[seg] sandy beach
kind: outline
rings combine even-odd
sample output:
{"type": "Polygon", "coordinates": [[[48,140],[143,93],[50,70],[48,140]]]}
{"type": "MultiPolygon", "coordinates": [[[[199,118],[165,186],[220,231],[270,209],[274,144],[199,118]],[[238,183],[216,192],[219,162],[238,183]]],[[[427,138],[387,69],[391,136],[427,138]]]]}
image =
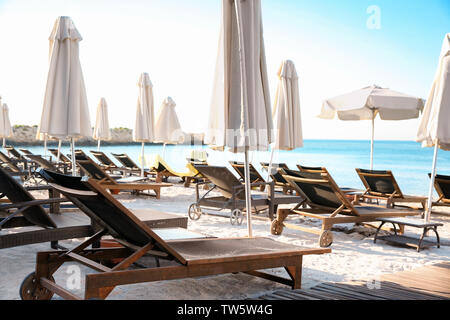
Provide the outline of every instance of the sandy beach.
{"type": "MultiPolygon", "coordinates": [[[[411,270],[420,267],[450,260],[450,215],[434,215],[431,220],[445,224],[438,229],[441,239],[441,248],[434,247],[417,252],[414,248],[396,247],[381,241],[373,244],[374,229],[350,224],[334,226],[334,241],[331,254],[311,255],[304,258],[302,284],[303,288],[308,288],[323,282],[342,282],[352,280],[376,280],[380,275],[406,270],[411,270]]],[[[238,299],[253,298],[287,286],[242,274],[228,274],[218,276],[148,283],[117,287],[107,299],[238,299]]],[[[37,251],[48,251],[50,247],[48,243],[43,243],[0,250],[0,268],[7,276],[0,279],[0,299],[19,299],[19,288],[24,277],[34,270],[37,251]]],[[[160,200],[141,196],[132,196],[126,194],[115,196],[129,208],[149,208],[186,217],[189,205],[195,201],[195,187],[186,188],[174,181],[174,186],[164,190],[160,200]]],[[[188,230],[216,237],[242,237],[247,235],[247,228],[245,222],[240,226],[231,226],[228,216],[228,212],[224,212],[223,217],[205,214],[197,221],[188,220],[188,230]]],[[[270,235],[270,225],[269,220],[253,219],[254,235],[273,238],[278,241],[310,248],[318,247],[317,236],[297,230],[285,228],[281,236],[270,235]]],[[[84,288],[84,273],[93,271],[81,266],[74,269],[73,264],[66,264],[55,275],[56,281],[75,293],[82,295],[84,288]],[[80,272],[80,283],[72,277],[80,272]]],[[[296,216],[289,216],[288,223],[316,226],[316,222],[296,216]]],[[[419,229],[406,227],[406,234],[419,237],[419,229]]],[[[63,241],[62,244],[70,248],[81,240],[63,241]]],[[[283,269],[275,269],[269,272],[288,277],[283,269]]],[[[144,257],[143,264],[155,264],[152,259],[144,257]]],[[[25,229],[12,229],[4,232],[17,232],[25,229]]],[[[413,219],[420,219],[419,215],[413,219]]]]}

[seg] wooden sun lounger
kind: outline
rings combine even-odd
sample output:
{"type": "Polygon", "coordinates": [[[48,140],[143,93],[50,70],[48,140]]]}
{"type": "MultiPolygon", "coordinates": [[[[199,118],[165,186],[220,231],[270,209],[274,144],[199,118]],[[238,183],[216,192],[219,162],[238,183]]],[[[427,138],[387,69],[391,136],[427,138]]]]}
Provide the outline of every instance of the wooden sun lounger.
{"type": "MultiPolygon", "coordinates": [[[[202,196],[200,196],[199,187],[201,183],[196,184],[196,202],[190,205],[188,213],[190,218],[194,220],[199,219],[202,213],[202,207],[210,210],[214,207],[218,212],[227,209],[231,210],[230,219],[232,224],[241,224],[242,220],[242,211],[246,208],[245,195],[245,186],[226,167],[196,165],[195,168],[211,183],[215,185],[202,196]],[[220,192],[223,196],[207,196],[214,190],[220,192]]],[[[272,182],[258,182],[251,185],[258,187],[262,184],[270,185],[268,194],[251,194],[252,200],[253,212],[257,213],[264,210],[268,210],[269,219],[273,220],[276,211],[279,205],[296,203],[300,202],[303,198],[298,196],[282,194],[274,192],[274,187],[272,182]]]]}
{"type": "MultiPolygon", "coordinates": [[[[282,175],[287,173],[285,173],[284,169],[285,169],[289,170],[288,166],[284,163],[273,163],[272,166],[270,175],[275,184],[275,187],[280,187],[283,193],[287,194],[289,193],[293,193],[294,190],[290,184],[284,179],[282,175]]],[[[269,169],[269,163],[261,162],[261,165],[264,170],[268,171],[269,169]]]]}
{"type": "MultiPolygon", "coordinates": [[[[140,167],[126,154],[125,153],[121,154],[111,153],[119,162],[123,167],[127,169],[131,172],[137,174],[141,175],[141,167],[140,167]]],[[[151,168],[149,169],[144,169],[144,174],[145,176],[152,175],[156,176],[156,172],[151,168]]]]}
{"type": "Polygon", "coordinates": [[[403,203],[407,202],[412,203],[420,203],[423,210],[426,205],[427,197],[404,195],[401,190],[392,172],[388,170],[383,171],[377,170],[372,170],[358,169],[357,167],[356,171],[366,189],[364,193],[361,195],[360,199],[365,199],[386,200],[386,207],[394,207],[398,203],[403,203]]]}
{"type": "Polygon", "coordinates": [[[56,283],[52,275],[66,262],[78,262],[98,272],[86,275],[84,299],[104,299],[119,285],[188,278],[242,272],[285,284],[295,288],[301,288],[302,259],[304,255],[330,253],[330,249],[312,249],[285,244],[266,238],[212,238],[165,241],[150,228],[144,224],[119,202],[115,199],[96,181],[85,177],[82,181],[87,190],[70,189],[54,184],[53,186],[80,207],[83,211],[100,225],[99,231],[90,238],[70,250],[38,252],[35,272],[25,278],[20,289],[21,298],[27,300],[39,300],[50,299],[56,294],[66,299],[82,299],[56,283]],[[139,269],[129,269],[130,266],[144,255],[148,255],[173,261],[173,265],[165,267],[147,267],[139,269]],[[85,249],[91,244],[100,240],[103,235],[110,235],[124,246],[120,248],[96,249],[85,249]],[[288,271],[289,279],[265,273],[258,270],[283,267],[288,271]],[[113,267],[102,264],[102,261],[119,258],[124,259],[113,267]]]}
{"type": "Polygon", "coordinates": [[[13,146],[7,146],[6,145],[5,150],[7,150],[9,155],[11,156],[12,155],[15,159],[19,160],[23,160],[23,157],[21,153],[16,150],[13,146]]]}
{"type": "MultiPolygon", "coordinates": [[[[265,180],[260,174],[254,167],[250,162],[249,166],[250,170],[250,182],[253,184],[258,183],[262,183],[259,188],[261,192],[265,190],[265,180]]],[[[245,181],[245,164],[241,162],[235,161],[229,161],[230,164],[235,171],[236,171],[243,181],[245,181]]]]}
{"type": "Polygon", "coordinates": [[[28,180],[31,176],[28,164],[26,160],[15,160],[11,159],[6,155],[2,152],[0,150],[0,167],[8,171],[11,175],[20,177],[21,180],[24,181],[28,180]],[[17,164],[22,163],[22,168],[17,164]]]}
{"type": "Polygon", "coordinates": [[[160,156],[156,154],[155,160],[153,165],[153,169],[157,172],[157,178],[160,178],[156,181],[162,180],[162,178],[174,177],[178,177],[184,181],[184,186],[189,187],[191,182],[196,182],[203,181],[204,178],[195,167],[192,163],[186,163],[187,172],[178,172],[172,169],[164,159],[160,156]]]}
{"type": "MultiPolygon", "coordinates": [[[[439,197],[437,201],[432,202],[432,206],[450,206],[450,176],[437,174],[435,177],[434,187],[439,197]]],[[[431,178],[431,174],[427,174],[430,176],[431,178]]]]}
{"type": "Polygon", "coordinates": [[[58,228],[43,208],[42,205],[49,205],[51,212],[59,212],[59,204],[63,202],[67,202],[67,199],[59,197],[59,193],[53,192],[53,188],[49,188],[49,195],[54,196],[47,199],[35,199],[30,192],[21,185],[4,170],[0,168],[0,192],[1,196],[8,199],[10,203],[0,204],[0,230],[4,229],[33,226],[43,228],[39,230],[21,232],[0,235],[0,249],[36,243],[47,242],[51,242],[54,248],[57,244],[57,240],[61,240],[89,236],[92,230],[91,226],[81,226],[58,228]]]}
{"type": "Polygon", "coordinates": [[[117,166],[115,162],[110,159],[105,153],[101,151],[91,150],[91,154],[97,159],[101,167],[106,171],[112,174],[119,173],[123,176],[128,175],[139,175],[141,174],[140,170],[127,168],[122,166],[122,167],[117,166]]]}
{"type": "Polygon", "coordinates": [[[29,154],[24,156],[34,163],[36,163],[39,167],[56,172],[67,173],[67,166],[63,164],[61,164],[53,163],[43,158],[42,156],[38,155],[29,154]]]}
{"type": "MultiPolygon", "coordinates": [[[[365,191],[360,189],[349,187],[340,187],[340,190],[350,198],[354,201],[359,199],[357,198],[365,191]]],[[[296,165],[300,172],[313,173],[324,173],[328,175],[331,175],[325,167],[311,167],[299,165],[298,164],[296,165]]],[[[287,175],[296,176],[296,175],[298,171],[296,171],[290,170],[287,174],[287,175]]]]}
{"type": "Polygon", "coordinates": [[[303,172],[293,176],[285,175],[284,178],[296,189],[299,194],[303,195],[304,200],[293,209],[279,209],[277,213],[277,217],[273,222],[271,228],[271,232],[276,235],[281,234],[284,226],[284,220],[291,214],[295,214],[320,220],[322,224],[321,230],[313,229],[290,224],[289,227],[320,235],[319,239],[319,243],[321,247],[331,246],[333,239],[331,229],[334,224],[345,223],[357,223],[372,222],[381,217],[402,217],[422,214],[422,211],[410,209],[405,209],[385,208],[373,205],[353,205],[339,188],[331,176],[327,173],[311,173],[303,172]],[[300,205],[306,205],[310,208],[300,208],[300,205]]]}
{"type": "MultiPolygon", "coordinates": [[[[72,162],[71,161],[70,159],[61,152],[60,151],[59,160],[59,161],[64,163],[70,167],[72,162]]],[[[49,148],[48,151],[53,155],[55,160],[54,161],[56,162],[58,155],[58,150],[53,148],[49,148]]]]}
{"type": "MultiPolygon", "coordinates": [[[[165,183],[152,182],[134,183],[130,183],[130,177],[122,179],[122,181],[114,179],[92,160],[80,160],[76,162],[84,172],[93,178],[99,181],[102,186],[112,192],[128,191],[132,191],[138,194],[146,191],[150,190],[154,191],[157,199],[160,199],[161,188],[173,186],[171,184],[165,183]]],[[[145,180],[149,178],[140,178],[136,177],[136,179],[145,180]]]]}

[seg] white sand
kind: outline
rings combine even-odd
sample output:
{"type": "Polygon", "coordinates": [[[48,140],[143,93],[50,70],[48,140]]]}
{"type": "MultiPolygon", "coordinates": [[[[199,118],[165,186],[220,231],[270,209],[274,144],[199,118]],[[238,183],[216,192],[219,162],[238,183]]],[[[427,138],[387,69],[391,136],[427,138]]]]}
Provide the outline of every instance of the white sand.
{"type": "MultiPolygon", "coordinates": [[[[351,225],[337,226],[347,232],[334,231],[334,241],[331,254],[305,256],[302,282],[304,289],[326,281],[340,282],[351,280],[373,280],[383,274],[412,269],[439,262],[450,261],[450,216],[436,215],[431,219],[445,224],[439,230],[442,245],[440,249],[435,247],[417,252],[414,248],[394,247],[382,241],[373,244],[373,235],[375,230],[351,225]]],[[[108,299],[239,299],[258,296],[287,286],[242,274],[229,274],[219,276],[148,283],[117,287],[108,299]]],[[[25,276],[34,270],[36,252],[49,250],[49,244],[46,243],[0,250],[0,269],[2,273],[0,280],[0,299],[19,299],[19,287],[25,276]]],[[[178,183],[173,187],[164,189],[160,200],[147,197],[135,197],[125,194],[116,197],[132,208],[145,208],[150,207],[154,209],[186,216],[188,207],[195,199],[195,188],[184,188],[178,183]]],[[[189,221],[188,229],[205,234],[218,237],[238,237],[247,235],[247,228],[245,222],[240,226],[232,226],[228,217],[230,213],[224,212],[225,218],[205,214],[197,221],[189,221]]],[[[311,248],[317,247],[318,235],[285,228],[281,236],[271,236],[269,222],[253,219],[254,235],[268,237],[284,242],[311,248]]],[[[65,286],[72,284],[77,288],[77,281],[73,282],[71,264],[66,264],[55,275],[56,281],[65,286]]],[[[297,216],[289,216],[288,222],[320,227],[318,223],[297,216]]],[[[86,267],[80,267],[81,275],[80,289],[71,291],[82,295],[84,287],[84,274],[93,272],[86,267]]],[[[406,227],[406,234],[419,236],[419,229],[406,227]]],[[[286,276],[285,271],[281,269],[275,269],[270,272],[286,276]]],[[[80,242],[79,240],[62,242],[68,247],[80,242]]],[[[146,263],[153,263],[152,259],[146,259],[146,263]]]]}

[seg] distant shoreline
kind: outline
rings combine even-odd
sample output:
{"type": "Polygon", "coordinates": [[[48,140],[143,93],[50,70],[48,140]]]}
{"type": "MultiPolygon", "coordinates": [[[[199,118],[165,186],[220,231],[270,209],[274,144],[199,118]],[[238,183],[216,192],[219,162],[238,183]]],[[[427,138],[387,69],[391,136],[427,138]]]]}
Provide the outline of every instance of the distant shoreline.
{"type": "MultiPolygon", "coordinates": [[[[6,138],[6,144],[14,146],[39,146],[43,145],[43,141],[36,139],[38,125],[31,126],[29,125],[13,125],[13,133],[12,137],[6,138]]],[[[101,143],[103,146],[128,145],[140,145],[140,143],[133,141],[132,129],[121,127],[111,129],[111,140],[106,141],[102,140],[101,143]]],[[[185,133],[184,145],[204,145],[204,135],[195,133],[185,133]]],[[[76,144],[79,146],[97,146],[97,141],[90,137],[76,139],[76,144]]],[[[58,140],[51,139],[47,141],[47,146],[58,146],[58,140]]],[[[62,142],[63,145],[68,145],[70,140],[64,139],[62,142]]],[[[162,143],[145,143],[149,145],[162,145],[162,143]]]]}

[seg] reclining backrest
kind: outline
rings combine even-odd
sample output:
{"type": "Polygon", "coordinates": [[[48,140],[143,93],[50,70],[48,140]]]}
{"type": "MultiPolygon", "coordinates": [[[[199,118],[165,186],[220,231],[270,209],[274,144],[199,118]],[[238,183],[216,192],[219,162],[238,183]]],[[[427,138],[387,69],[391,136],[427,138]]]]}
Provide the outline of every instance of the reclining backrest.
{"type": "Polygon", "coordinates": [[[330,181],[331,177],[324,173],[314,173],[295,171],[287,169],[282,169],[287,173],[283,177],[298,191],[299,191],[308,199],[311,204],[332,208],[339,208],[343,203],[337,195],[335,189],[330,181]]]}
{"type": "Polygon", "coordinates": [[[396,183],[391,171],[380,170],[355,169],[365,187],[370,190],[368,191],[374,193],[387,194],[391,194],[395,192],[401,196],[401,192],[396,184],[396,183]]]}
{"type": "MultiPolygon", "coordinates": [[[[0,194],[7,197],[11,203],[18,203],[31,201],[36,200],[24,187],[8,174],[5,170],[0,167],[0,194]]],[[[40,205],[36,205],[25,209],[22,213],[23,217],[33,224],[43,227],[52,227],[56,228],[55,224],[40,205]]]]}
{"type": "MultiPolygon", "coordinates": [[[[194,165],[195,168],[205,177],[215,185],[218,186],[217,187],[224,197],[231,198],[236,187],[242,187],[242,183],[226,167],[212,166],[194,165]]],[[[237,193],[235,196],[239,199],[245,199],[245,193],[243,188],[239,188],[237,193]]]]}
{"type": "Polygon", "coordinates": [[[124,166],[128,168],[139,168],[137,165],[128,155],[124,154],[118,154],[112,153],[113,156],[124,166]]]}
{"type": "Polygon", "coordinates": [[[91,160],[77,160],[77,163],[86,175],[88,175],[94,179],[106,181],[114,183],[116,182],[94,162],[91,160]]]}
{"type": "Polygon", "coordinates": [[[27,149],[20,148],[19,150],[24,154],[27,155],[32,155],[33,153],[27,149]]]}
{"type": "MultiPolygon", "coordinates": [[[[60,152],[59,156],[59,160],[65,163],[71,163],[71,160],[61,152],[60,152]]],[[[54,156],[55,160],[55,162],[58,156],[58,150],[56,149],[49,148],[48,151],[54,156]]]]}
{"type": "Polygon", "coordinates": [[[100,151],[91,151],[93,150],[89,151],[104,165],[112,167],[116,167],[115,163],[107,156],[102,152],[100,151]]]}
{"type": "Polygon", "coordinates": [[[39,172],[44,178],[48,178],[50,184],[64,195],[95,221],[108,230],[112,236],[125,241],[133,245],[142,246],[152,243],[158,248],[172,255],[182,264],[187,262],[163,240],[117,200],[113,197],[96,181],[87,177],[73,177],[51,172],[42,168],[39,172]]]}
{"type": "Polygon", "coordinates": [[[38,164],[42,168],[54,171],[59,171],[53,164],[39,155],[28,154],[26,157],[38,164]]]}
{"type": "Polygon", "coordinates": [[[311,167],[299,165],[297,165],[297,167],[301,172],[316,173],[328,173],[327,169],[323,167],[311,167]]]}
{"type": "Polygon", "coordinates": [[[0,150],[0,161],[3,162],[3,167],[7,167],[10,171],[18,173],[19,172],[21,172],[20,168],[15,164],[11,161],[11,159],[2,152],[0,150]]]}
{"type": "Polygon", "coordinates": [[[170,173],[171,169],[162,157],[158,154],[154,156],[152,168],[158,172],[169,171],[170,173]]]}
{"type": "Polygon", "coordinates": [[[10,146],[6,146],[5,149],[6,150],[10,153],[9,154],[13,156],[17,159],[21,159],[22,157],[22,156],[14,147],[10,146]]]}
{"type": "MultiPolygon", "coordinates": [[[[243,180],[244,178],[245,180],[245,164],[241,162],[234,161],[230,161],[231,166],[236,170],[243,180]]],[[[250,179],[252,183],[255,182],[264,182],[264,180],[259,173],[254,167],[252,164],[249,164],[250,172],[250,179]]]]}
{"type": "MultiPolygon", "coordinates": [[[[443,196],[444,199],[449,200],[450,200],[450,176],[437,174],[435,177],[435,186],[439,196],[443,196]]],[[[431,175],[429,172],[429,177],[431,177],[431,175]]]]}
{"type": "MultiPolygon", "coordinates": [[[[284,163],[272,163],[272,167],[271,172],[272,170],[271,176],[275,182],[282,183],[280,184],[285,184],[289,183],[283,178],[284,171],[281,169],[289,169],[287,165],[284,163]]],[[[269,169],[270,164],[265,162],[261,162],[261,165],[267,172],[269,169]]]]}
{"type": "Polygon", "coordinates": [[[90,159],[84,152],[84,151],[78,149],[74,151],[75,155],[75,157],[76,161],[81,160],[90,160],[90,159]]]}

